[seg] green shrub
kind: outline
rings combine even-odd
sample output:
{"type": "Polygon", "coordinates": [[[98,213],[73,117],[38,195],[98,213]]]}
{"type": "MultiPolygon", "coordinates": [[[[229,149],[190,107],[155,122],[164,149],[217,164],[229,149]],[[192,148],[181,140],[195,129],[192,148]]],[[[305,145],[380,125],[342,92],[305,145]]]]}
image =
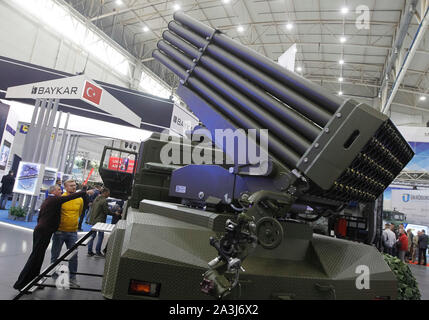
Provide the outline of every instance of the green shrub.
{"type": "Polygon", "coordinates": [[[17,217],[26,217],[26,212],[23,208],[19,207],[12,207],[9,209],[10,215],[17,217]]]}
{"type": "Polygon", "coordinates": [[[387,263],[396,277],[398,282],[398,300],[420,300],[421,296],[420,292],[418,288],[417,282],[410,269],[409,266],[397,258],[387,254],[384,254],[384,258],[387,263]]]}

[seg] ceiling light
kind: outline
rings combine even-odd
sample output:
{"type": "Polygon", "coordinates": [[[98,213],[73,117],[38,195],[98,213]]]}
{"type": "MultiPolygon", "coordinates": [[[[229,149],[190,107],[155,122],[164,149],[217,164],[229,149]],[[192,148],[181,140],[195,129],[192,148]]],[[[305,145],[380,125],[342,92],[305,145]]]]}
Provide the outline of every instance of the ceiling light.
{"type": "Polygon", "coordinates": [[[297,71],[300,72],[302,71],[302,67],[297,67],[297,71]]]}
{"type": "Polygon", "coordinates": [[[420,99],[420,101],[426,101],[427,100],[426,96],[421,96],[420,99]]]}
{"type": "Polygon", "coordinates": [[[346,37],[342,36],[340,39],[341,44],[342,43],[345,43],[347,41],[346,37]]]}
{"type": "Polygon", "coordinates": [[[339,64],[342,65],[346,62],[342,59],[340,61],[339,59],[339,64]]]}
{"type": "Polygon", "coordinates": [[[342,90],[341,92],[340,90],[338,93],[339,96],[342,96],[343,94],[342,90]]]}
{"type": "Polygon", "coordinates": [[[344,8],[341,8],[341,13],[343,14],[347,14],[349,11],[350,10],[346,7],[342,7],[344,8]]]}
{"type": "Polygon", "coordinates": [[[150,29],[146,26],[144,26],[143,29],[144,32],[148,32],[150,29]]]}
{"type": "Polygon", "coordinates": [[[244,27],[242,26],[238,26],[237,29],[238,32],[240,33],[244,32],[244,27]]]}
{"type": "Polygon", "coordinates": [[[286,26],[287,30],[292,30],[293,28],[293,24],[292,23],[288,23],[286,26]]]}
{"type": "Polygon", "coordinates": [[[122,5],[123,3],[123,1],[121,0],[116,0],[116,4],[118,5],[122,5]]]}
{"type": "Polygon", "coordinates": [[[230,1],[231,0],[223,0],[223,3],[228,4],[230,1]]]}
{"type": "Polygon", "coordinates": [[[181,6],[178,4],[174,4],[173,8],[175,12],[176,11],[177,11],[181,9],[181,6]]]}
{"type": "Polygon", "coordinates": [[[338,80],[339,82],[343,82],[344,80],[343,76],[342,78],[341,76],[338,80]]]}

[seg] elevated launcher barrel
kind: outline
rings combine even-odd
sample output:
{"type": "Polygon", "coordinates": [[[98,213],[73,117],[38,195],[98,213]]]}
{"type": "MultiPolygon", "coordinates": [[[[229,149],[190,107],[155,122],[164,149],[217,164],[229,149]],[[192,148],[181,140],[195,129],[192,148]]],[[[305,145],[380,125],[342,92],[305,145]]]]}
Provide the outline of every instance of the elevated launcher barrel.
{"type": "Polygon", "coordinates": [[[180,12],[175,12],[174,17],[153,55],[158,60],[182,79],[178,93],[209,129],[215,129],[216,122],[197,107],[194,98],[204,102],[232,127],[244,129],[268,129],[270,133],[268,150],[271,160],[287,172],[299,172],[308,180],[310,186],[301,199],[315,201],[323,199],[339,204],[352,201],[365,202],[375,201],[414,156],[413,151],[387,116],[367,105],[351,100],[345,101],[306,79],[284,68],[267,58],[233,40],[222,33],[180,12]]]}

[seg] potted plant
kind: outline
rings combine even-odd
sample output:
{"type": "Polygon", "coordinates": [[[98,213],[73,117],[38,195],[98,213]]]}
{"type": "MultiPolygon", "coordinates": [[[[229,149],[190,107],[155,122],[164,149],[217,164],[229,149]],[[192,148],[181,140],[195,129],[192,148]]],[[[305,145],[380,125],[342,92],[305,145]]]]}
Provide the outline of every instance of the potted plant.
{"type": "Polygon", "coordinates": [[[9,209],[9,213],[10,219],[20,221],[25,221],[26,216],[26,212],[23,208],[19,207],[12,207],[9,209]]]}
{"type": "Polygon", "coordinates": [[[398,300],[421,300],[421,294],[416,280],[409,266],[396,257],[391,256],[387,254],[384,254],[384,259],[389,266],[396,277],[398,281],[398,300]]]}

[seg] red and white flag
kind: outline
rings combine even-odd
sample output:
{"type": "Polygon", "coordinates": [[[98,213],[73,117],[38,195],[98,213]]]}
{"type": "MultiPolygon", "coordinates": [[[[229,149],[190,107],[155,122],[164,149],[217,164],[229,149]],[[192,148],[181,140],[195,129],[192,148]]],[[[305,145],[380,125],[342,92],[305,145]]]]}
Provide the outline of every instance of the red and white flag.
{"type": "Polygon", "coordinates": [[[87,81],[85,81],[85,85],[83,93],[83,99],[87,100],[97,105],[99,105],[100,104],[103,91],[103,89],[94,85],[87,81]]]}

